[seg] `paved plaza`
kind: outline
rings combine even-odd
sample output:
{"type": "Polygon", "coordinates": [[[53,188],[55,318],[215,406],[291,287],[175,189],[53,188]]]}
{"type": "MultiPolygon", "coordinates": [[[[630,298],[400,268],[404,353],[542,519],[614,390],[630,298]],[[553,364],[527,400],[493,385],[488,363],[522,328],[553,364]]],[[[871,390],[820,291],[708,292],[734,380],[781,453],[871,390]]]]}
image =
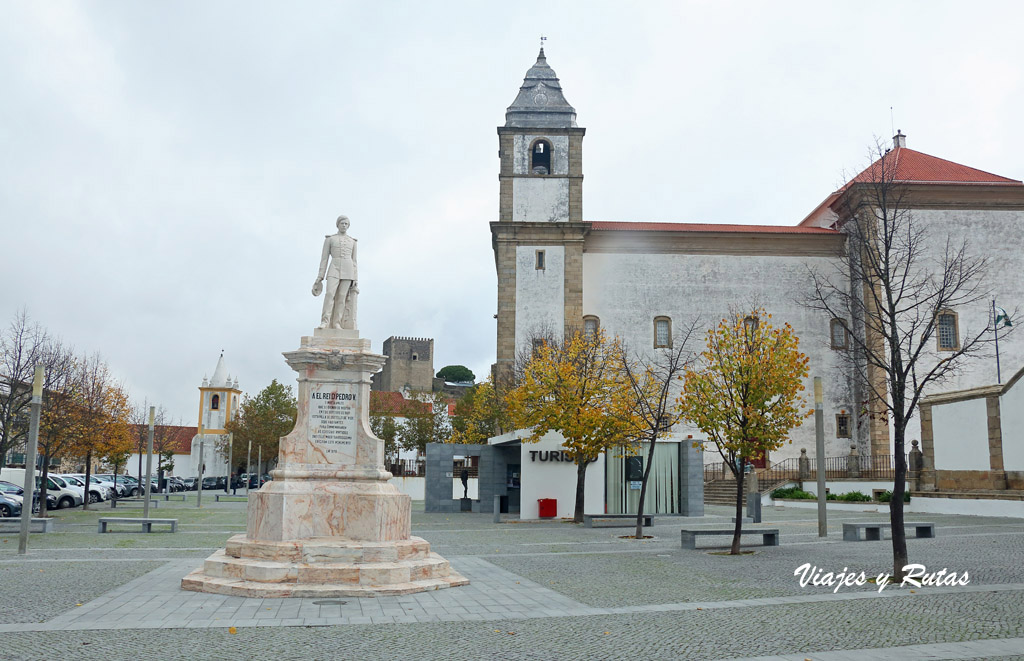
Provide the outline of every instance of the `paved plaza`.
{"type": "Polygon", "coordinates": [[[179,580],[233,535],[244,531],[245,504],[206,502],[201,510],[189,503],[161,503],[158,515],[181,519],[178,533],[96,533],[95,518],[117,513],[101,507],[95,512],[61,511],[56,533],[33,536],[30,555],[16,556],[17,536],[0,536],[0,659],[50,659],[70,653],[81,659],[250,659],[416,658],[433,659],[821,659],[1024,659],[1024,525],[1017,519],[937,515],[921,517],[937,524],[936,539],[908,539],[911,562],[970,575],[969,586],[902,588],[800,586],[794,571],[805,562],[833,573],[848,570],[873,576],[890,568],[890,542],[842,542],[842,521],[885,520],[881,514],[829,512],[830,537],[819,540],[814,510],[766,508],[764,524],[781,528],[781,547],[749,546],[755,553],[734,558],[717,552],[728,538],[701,538],[695,551],[681,549],[680,528],[729,526],[730,509],[709,506],[705,519],[657,517],[646,541],[623,539],[630,528],[585,528],[566,522],[493,522],[490,514],[427,514],[414,502],[413,534],[424,538],[472,583],[464,587],[397,597],[310,599],[248,599],[182,591],[179,580]]]}

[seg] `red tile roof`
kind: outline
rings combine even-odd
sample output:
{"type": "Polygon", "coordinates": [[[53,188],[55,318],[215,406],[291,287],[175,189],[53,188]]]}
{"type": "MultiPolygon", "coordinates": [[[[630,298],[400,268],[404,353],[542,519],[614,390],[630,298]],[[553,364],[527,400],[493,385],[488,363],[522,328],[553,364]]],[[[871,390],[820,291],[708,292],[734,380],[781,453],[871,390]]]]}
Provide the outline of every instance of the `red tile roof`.
{"type": "MultiPolygon", "coordinates": [[[[159,446],[164,438],[164,447],[172,449],[175,454],[189,454],[191,450],[191,441],[198,432],[198,428],[194,426],[166,425],[155,425],[154,430],[154,445],[159,446]]],[[[145,434],[144,425],[131,425],[133,438],[139,438],[140,433],[145,434]]]]}
{"type": "MultiPolygon", "coordinates": [[[[1022,185],[1021,181],[1004,177],[932,156],[904,147],[897,147],[885,155],[886,167],[895,167],[894,175],[887,175],[886,180],[891,176],[895,182],[922,183],[988,184],[1022,185]]],[[[881,164],[883,159],[879,158],[853,179],[853,183],[877,181],[882,178],[881,164]]]]}
{"type": "Polygon", "coordinates": [[[835,230],[823,228],[794,226],[693,223],[626,222],[614,221],[591,221],[592,229],[599,230],[658,231],[682,232],[735,233],[745,232],[750,233],[796,234],[836,234],[835,230]]]}
{"type": "Polygon", "coordinates": [[[867,183],[885,178],[899,183],[973,185],[1000,185],[1019,186],[1024,185],[1021,181],[997,175],[936,157],[904,147],[896,147],[885,155],[885,168],[895,168],[894,173],[883,172],[882,158],[880,157],[837,191],[833,192],[803,219],[798,226],[805,226],[814,220],[822,209],[833,204],[837,200],[841,193],[855,183],[867,183]]]}
{"type": "Polygon", "coordinates": [[[429,413],[429,404],[415,400],[411,400],[405,399],[401,392],[371,391],[370,410],[370,414],[383,415],[391,415],[402,416],[408,407],[419,408],[421,413],[429,413]]]}

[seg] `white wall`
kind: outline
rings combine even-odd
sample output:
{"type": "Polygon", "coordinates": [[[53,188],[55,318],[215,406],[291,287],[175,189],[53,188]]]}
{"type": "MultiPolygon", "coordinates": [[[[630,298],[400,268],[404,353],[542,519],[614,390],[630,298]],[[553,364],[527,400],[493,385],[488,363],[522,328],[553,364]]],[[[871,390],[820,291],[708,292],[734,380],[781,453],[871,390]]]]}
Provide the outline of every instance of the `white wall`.
{"type": "MultiPolygon", "coordinates": [[[[531,456],[530,452],[542,452],[561,451],[563,439],[559,433],[551,432],[543,437],[538,443],[523,443],[521,447],[521,462],[520,519],[531,520],[539,518],[538,499],[553,498],[557,500],[557,510],[559,518],[570,518],[574,516],[575,506],[577,465],[570,461],[539,461],[540,454],[531,456]]],[[[585,482],[584,513],[604,513],[604,484],[605,478],[604,455],[588,467],[585,482]]]]}
{"type": "Polygon", "coordinates": [[[515,332],[518,351],[531,351],[531,337],[548,333],[560,338],[564,331],[564,271],[565,251],[563,246],[518,246],[516,250],[516,301],[515,332]],[[536,269],[536,250],[545,250],[545,269],[536,269]]]}
{"type": "Polygon", "coordinates": [[[229,472],[227,462],[227,457],[217,451],[219,435],[205,435],[197,435],[193,437],[190,455],[176,455],[175,466],[175,474],[185,477],[199,476],[200,466],[199,462],[200,448],[200,439],[204,437],[205,441],[203,448],[203,462],[206,468],[203,473],[203,477],[227,476],[229,472]]]}
{"type": "Polygon", "coordinates": [[[1000,398],[1000,406],[1002,447],[1004,470],[1011,471],[1024,471],[1024,381],[1019,381],[1000,398]]]}
{"type": "MultiPolygon", "coordinates": [[[[1021,211],[941,210],[918,210],[913,211],[915,220],[929,230],[928,250],[923,263],[940,258],[948,235],[955,243],[967,238],[970,255],[986,257],[990,260],[989,283],[998,294],[997,305],[1011,311],[1024,299],[1024,272],[1019,267],[1024,249],[1024,232],[1020,231],[1024,222],[1021,211]]],[[[994,356],[964,361],[958,374],[927,389],[925,394],[934,394],[996,384],[996,372],[994,356]]],[[[1000,338],[1000,364],[1004,382],[1024,365],[1024,334],[1018,332],[1000,338]]],[[[961,338],[984,328],[990,323],[991,300],[980,300],[970,307],[956,308],[961,338]]],[[[920,439],[920,423],[916,414],[907,427],[908,450],[910,439],[920,439]]],[[[924,365],[929,366],[945,355],[931,348],[924,365]]]]}
{"type": "MultiPolygon", "coordinates": [[[[696,350],[703,350],[705,331],[736,310],[747,310],[759,303],[772,315],[773,326],[791,323],[800,341],[799,349],[810,357],[810,374],[806,383],[807,406],[812,408],[813,376],[820,376],[824,379],[826,455],[831,456],[848,455],[852,439],[836,439],[835,415],[845,410],[857,422],[855,401],[848,370],[842,370],[841,352],[830,348],[830,318],[800,305],[796,298],[811,290],[808,268],[833,269],[836,261],[823,257],[691,254],[668,253],[651,254],[584,252],[583,314],[599,316],[601,326],[607,333],[624,339],[632,350],[649,351],[653,349],[653,319],[658,315],[672,318],[673,333],[678,333],[699,317],[700,325],[690,345],[696,350]]],[[[793,442],[771,454],[773,461],[799,456],[801,446],[812,452],[815,446],[813,418],[809,418],[791,434],[793,442]]],[[[681,426],[675,431],[682,435],[704,436],[698,430],[681,426]]],[[[706,452],[706,461],[716,461],[717,452],[706,452]]],[[[862,420],[863,434],[866,439],[866,420],[862,420]]]]}
{"type": "Polygon", "coordinates": [[[388,482],[397,487],[399,491],[410,496],[412,500],[417,501],[425,500],[425,477],[392,477],[388,482]]]}
{"type": "Polygon", "coordinates": [[[513,179],[513,221],[544,222],[568,222],[569,192],[569,179],[564,177],[550,177],[539,176],[535,177],[513,179]]]}
{"type": "MultiPolygon", "coordinates": [[[[464,489],[459,475],[459,471],[453,471],[452,488],[452,499],[460,499],[463,497],[464,489]]],[[[475,500],[479,500],[479,482],[478,478],[469,477],[467,481],[466,493],[468,498],[475,500]]]]}
{"type": "Polygon", "coordinates": [[[986,471],[990,469],[990,462],[987,426],[987,411],[985,397],[969,400],[932,406],[932,420],[934,444],[935,470],[975,470],[986,471]]]}

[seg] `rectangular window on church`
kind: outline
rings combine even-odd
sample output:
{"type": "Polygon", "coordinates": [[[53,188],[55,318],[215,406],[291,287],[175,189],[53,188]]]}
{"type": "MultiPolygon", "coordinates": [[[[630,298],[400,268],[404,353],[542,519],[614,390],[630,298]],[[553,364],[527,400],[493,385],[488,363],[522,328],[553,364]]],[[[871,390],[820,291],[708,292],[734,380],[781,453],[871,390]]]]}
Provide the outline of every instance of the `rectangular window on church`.
{"type": "Polygon", "coordinates": [[[535,260],[535,268],[538,270],[545,270],[546,266],[545,261],[545,250],[537,250],[535,260]]]}
{"type": "Polygon", "coordinates": [[[938,315],[936,324],[937,328],[936,335],[937,333],[938,350],[943,351],[954,351],[959,349],[957,316],[955,312],[949,311],[945,311],[938,315]]]}
{"type": "Polygon", "coordinates": [[[836,415],[836,438],[851,438],[851,418],[849,414],[842,413],[836,415]]]}
{"type": "Polygon", "coordinates": [[[654,348],[671,348],[671,320],[667,317],[656,317],[654,323],[654,348]]]}

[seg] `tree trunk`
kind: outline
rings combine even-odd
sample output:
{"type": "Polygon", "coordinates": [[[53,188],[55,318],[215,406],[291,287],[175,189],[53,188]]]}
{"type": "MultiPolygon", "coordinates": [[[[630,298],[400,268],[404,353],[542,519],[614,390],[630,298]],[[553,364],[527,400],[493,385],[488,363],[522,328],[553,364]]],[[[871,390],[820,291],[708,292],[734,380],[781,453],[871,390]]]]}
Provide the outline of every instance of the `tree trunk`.
{"type": "Polygon", "coordinates": [[[47,485],[49,457],[44,454],[43,457],[43,464],[40,475],[39,489],[40,495],[40,507],[39,518],[45,518],[47,514],[47,493],[48,495],[47,485]]]}
{"type": "Polygon", "coordinates": [[[908,563],[908,556],[904,523],[904,495],[906,488],[906,475],[907,471],[906,458],[904,451],[905,431],[900,429],[900,425],[896,425],[894,437],[894,457],[895,463],[894,482],[890,504],[890,515],[893,555],[893,579],[901,583],[904,575],[903,569],[908,563]]]}
{"type": "Polygon", "coordinates": [[[586,469],[591,462],[585,461],[577,464],[577,474],[576,497],[573,522],[579,523],[583,523],[586,469]]]}
{"type": "Polygon", "coordinates": [[[743,517],[742,510],[744,490],[745,462],[741,460],[736,478],[737,487],[734,534],[731,547],[730,554],[735,555],[740,553],[740,544],[742,529],[742,521],[743,517]]]}
{"type": "Polygon", "coordinates": [[[90,488],[91,472],[91,450],[88,450],[86,455],[85,476],[85,487],[83,497],[83,511],[88,509],[90,488]]]}
{"type": "Polygon", "coordinates": [[[649,475],[653,462],[656,440],[656,436],[651,441],[646,464],[643,472],[641,491],[638,504],[635,539],[643,539],[642,525],[643,521],[644,507],[647,488],[649,475]]]}

